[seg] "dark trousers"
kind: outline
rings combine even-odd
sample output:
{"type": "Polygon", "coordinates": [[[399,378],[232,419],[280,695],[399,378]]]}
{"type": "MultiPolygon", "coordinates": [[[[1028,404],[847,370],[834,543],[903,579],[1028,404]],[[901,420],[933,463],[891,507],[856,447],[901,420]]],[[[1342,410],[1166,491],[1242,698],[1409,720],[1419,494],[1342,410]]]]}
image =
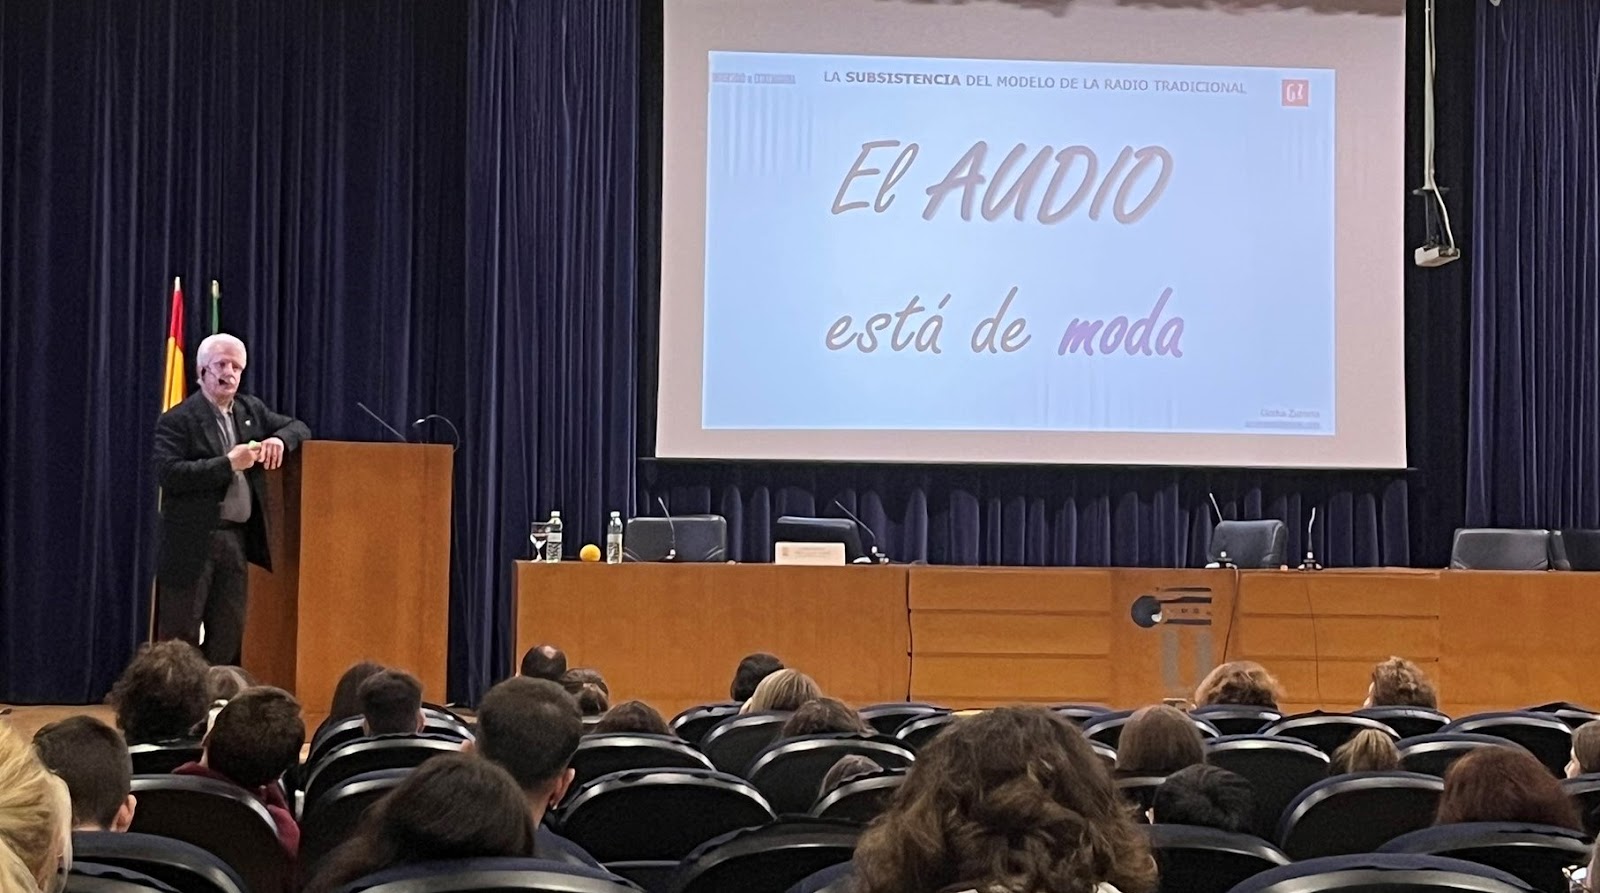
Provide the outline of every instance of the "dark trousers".
{"type": "Polygon", "coordinates": [[[198,578],[185,587],[159,587],[157,639],[178,638],[200,646],[207,660],[214,665],[237,665],[240,661],[247,600],[248,565],[243,546],[243,530],[236,528],[214,530],[210,535],[209,556],[198,578]],[[204,641],[200,641],[200,626],[204,623],[204,641]]]}

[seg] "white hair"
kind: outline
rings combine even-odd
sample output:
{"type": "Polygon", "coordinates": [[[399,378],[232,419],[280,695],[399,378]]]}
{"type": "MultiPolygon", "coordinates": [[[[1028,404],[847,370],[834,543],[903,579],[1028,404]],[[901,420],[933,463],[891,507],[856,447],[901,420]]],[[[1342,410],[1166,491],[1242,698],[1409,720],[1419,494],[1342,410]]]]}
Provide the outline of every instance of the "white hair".
{"type": "Polygon", "coordinates": [[[201,374],[218,348],[224,345],[235,347],[242,354],[246,354],[246,348],[242,340],[230,334],[222,333],[216,333],[204,338],[197,347],[195,359],[197,375],[201,374]]]}

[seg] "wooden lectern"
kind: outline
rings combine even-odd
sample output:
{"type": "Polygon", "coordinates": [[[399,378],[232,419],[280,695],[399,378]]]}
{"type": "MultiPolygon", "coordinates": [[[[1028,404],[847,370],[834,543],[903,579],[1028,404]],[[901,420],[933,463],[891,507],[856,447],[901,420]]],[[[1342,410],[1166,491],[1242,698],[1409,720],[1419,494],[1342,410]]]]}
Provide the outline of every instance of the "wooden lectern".
{"type": "Polygon", "coordinates": [[[371,660],[414,673],[424,685],[425,698],[442,703],[445,696],[451,538],[452,450],[448,445],[311,441],[289,455],[281,470],[269,473],[268,522],[273,572],[251,565],[249,601],[243,652],[244,667],[261,682],[293,691],[305,709],[308,731],[327,714],[338,679],[353,662],[371,660]]]}

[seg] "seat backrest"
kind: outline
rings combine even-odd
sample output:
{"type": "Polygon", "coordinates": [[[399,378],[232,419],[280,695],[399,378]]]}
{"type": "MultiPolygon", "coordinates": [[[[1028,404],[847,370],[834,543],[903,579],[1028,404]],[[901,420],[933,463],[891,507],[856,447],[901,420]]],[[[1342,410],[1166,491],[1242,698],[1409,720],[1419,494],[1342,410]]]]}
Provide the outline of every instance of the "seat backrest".
{"type": "Polygon", "coordinates": [[[1558,778],[1564,776],[1564,769],[1570,757],[1572,733],[1571,728],[1558,717],[1526,711],[1508,711],[1476,714],[1460,718],[1446,725],[1441,731],[1481,734],[1502,738],[1519,744],[1531,752],[1558,778]]]}
{"type": "Polygon", "coordinates": [[[906,771],[897,769],[878,772],[852,778],[823,794],[809,813],[815,817],[852,822],[863,825],[868,824],[883,812],[895,792],[905,781],[906,771]]]}
{"type": "Polygon", "coordinates": [[[703,754],[683,741],[667,736],[628,733],[587,735],[580,742],[570,764],[575,773],[569,796],[586,783],[601,776],[621,771],[662,768],[684,768],[713,769],[712,764],[703,754]]]}
{"type": "Polygon", "coordinates": [[[1353,715],[1374,719],[1387,725],[1402,739],[1439,732],[1451,719],[1439,710],[1422,707],[1398,706],[1379,706],[1355,710],[1353,715]]]}
{"type": "Polygon", "coordinates": [[[710,704],[687,708],[674,717],[670,724],[672,731],[681,739],[697,747],[701,744],[705,736],[716,724],[730,717],[738,715],[741,705],[735,702],[710,704]]]}
{"type": "Polygon", "coordinates": [[[715,771],[672,769],[615,773],[592,781],[558,811],[557,830],[603,863],[634,860],[679,860],[705,841],[739,828],[764,824],[776,817],[756,787],[739,777],[715,771]]]}
{"type": "Polygon", "coordinates": [[[701,742],[700,749],[718,771],[742,775],[759,752],[776,739],[782,728],[792,714],[786,711],[765,711],[733,716],[720,722],[709,731],[701,742]]]}
{"type": "Polygon", "coordinates": [[[1263,728],[1261,734],[1295,738],[1312,744],[1325,753],[1330,754],[1359,732],[1369,729],[1381,730],[1395,740],[1399,737],[1392,728],[1377,720],[1351,714],[1312,712],[1288,716],[1263,728]]]}
{"type": "Polygon", "coordinates": [[[157,775],[133,777],[131,791],[139,800],[130,831],[182,840],[215,855],[232,867],[254,893],[280,893],[290,880],[288,860],[271,815],[253,795],[234,784],[195,776],[157,775]]]}
{"type": "Polygon", "coordinates": [[[1588,864],[1591,850],[1582,833],[1565,828],[1522,823],[1480,822],[1440,825],[1402,835],[1384,845],[1379,852],[1441,856],[1462,859],[1496,868],[1518,877],[1536,889],[1550,893],[1565,893],[1568,887],[1565,869],[1588,864]]]}
{"type": "Polygon", "coordinates": [[[175,893],[172,888],[155,878],[137,871],[120,866],[106,865],[75,859],[66,877],[64,890],[68,893],[175,893]]]}
{"type": "Polygon", "coordinates": [[[862,830],[859,825],[806,817],[788,817],[763,826],[734,831],[703,844],[685,858],[669,886],[670,893],[762,893],[766,891],[783,891],[818,871],[850,860],[862,830]]]}
{"type": "Polygon", "coordinates": [[[1396,837],[1431,825],[1443,787],[1441,778],[1409,772],[1351,773],[1328,779],[1308,787],[1286,810],[1280,823],[1279,845],[1293,860],[1371,852],[1396,837]]]}
{"type": "Polygon", "coordinates": [[[1136,808],[1141,819],[1145,811],[1151,808],[1156,792],[1165,781],[1165,776],[1130,776],[1116,779],[1114,784],[1121,797],[1131,806],[1136,808]]]}
{"type": "Polygon", "coordinates": [[[885,703],[866,706],[859,710],[860,715],[874,731],[882,735],[893,736],[899,728],[909,720],[930,715],[936,715],[951,712],[945,708],[927,704],[905,702],[907,703],[885,703]]]}
{"type": "Polygon", "coordinates": [[[678,562],[722,562],[726,560],[727,522],[723,516],[707,514],[664,517],[635,517],[626,522],[624,540],[624,560],[631,562],[649,562],[667,560],[668,554],[674,554],[672,560],[678,562]]]}
{"type": "Polygon", "coordinates": [[[1081,729],[1088,722],[1113,712],[1108,706],[1096,704],[1072,703],[1055,705],[1048,708],[1053,712],[1067,719],[1081,729]]]}
{"type": "Polygon", "coordinates": [[[350,838],[369,808],[401,784],[413,770],[409,768],[379,770],[358,774],[335,784],[310,805],[300,820],[301,834],[298,863],[301,877],[308,879],[314,875],[316,867],[332,850],[350,838]]]}
{"type": "Polygon", "coordinates": [[[1116,751],[1113,747],[1102,742],[1094,741],[1089,741],[1091,750],[1096,756],[1100,758],[1108,771],[1114,770],[1117,759],[1117,755],[1116,751]]]}
{"type": "Polygon", "coordinates": [[[1232,893],[1398,893],[1532,893],[1532,888],[1515,876],[1475,863],[1443,857],[1364,853],[1359,855],[1309,859],[1266,871],[1241,883],[1232,893]]]}
{"type": "Polygon", "coordinates": [[[383,769],[414,768],[434,756],[460,752],[461,742],[442,738],[398,735],[363,739],[347,743],[333,750],[317,765],[311,769],[306,784],[303,812],[308,813],[314,804],[334,786],[354,776],[383,769]]]}
{"type": "Polygon", "coordinates": [[[1288,857],[1266,841],[1250,835],[1227,832],[1211,828],[1177,824],[1157,824],[1144,827],[1157,861],[1160,893],[1226,893],[1239,883],[1262,872],[1290,863],[1288,857]]]}
{"type": "Polygon", "coordinates": [[[248,893],[248,888],[242,877],[222,859],[199,847],[178,839],[136,832],[80,831],[72,833],[74,860],[123,867],[155,878],[181,893],[248,893]]]}
{"type": "MultiPolygon", "coordinates": [[[[1081,730],[1091,742],[1100,742],[1114,749],[1120,744],[1120,736],[1123,729],[1132,718],[1134,711],[1124,711],[1108,712],[1085,723],[1081,730]]],[[[1204,739],[1220,738],[1220,731],[1202,716],[1191,715],[1189,716],[1204,739]]]]}
{"type": "Polygon", "coordinates": [[[1558,570],[1569,571],[1600,571],[1600,530],[1590,529],[1565,529],[1553,532],[1551,538],[1551,554],[1553,567],[1558,570]]]}
{"type": "Polygon", "coordinates": [[[1564,702],[1554,702],[1526,708],[1522,712],[1536,713],[1556,716],[1566,722],[1570,728],[1575,729],[1580,726],[1600,718],[1600,714],[1587,707],[1563,701],[1564,702]]]}
{"type": "Polygon", "coordinates": [[[1592,837],[1600,835],[1600,774],[1584,774],[1571,778],[1562,780],[1561,784],[1564,790],[1577,806],[1586,833],[1592,837]]]}
{"type": "MultiPolygon", "coordinates": [[[[308,770],[313,769],[333,751],[351,742],[365,738],[362,718],[358,716],[340,721],[319,731],[319,736],[313,742],[305,764],[308,770]]],[[[456,717],[425,713],[423,735],[460,741],[471,740],[473,736],[464,724],[456,717]]]]}
{"type": "Polygon", "coordinates": [[[904,743],[913,750],[920,750],[960,718],[955,713],[939,713],[911,718],[894,732],[894,737],[904,743]]]}
{"type": "Polygon", "coordinates": [[[1198,707],[1191,711],[1191,715],[1203,719],[1217,729],[1221,735],[1254,735],[1270,724],[1283,718],[1282,712],[1265,708],[1226,704],[1216,704],[1198,707]]]}
{"type": "Polygon", "coordinates": [[[1330,761],[1329,756],[1309,743],[1295,739],[1255,735],[1251,736],[1227,736],[1207,743],[1207,763],[1241,775],[1252,784],[1256,805],[1251,830],[1256,836],[1271,840],[1276,838],[1279,821],[1285,809],[1305,789],[1327,777],[1330,761]]]}
{"type": "Polygon", "coordinates": [[[1397,745],[1404,770],[1442,777],[1455,760],[1476,749],[1483,747],[1506,746],[1511,742],[1491,735],[1450,732],[1441,732],[1402,739],[1397,745]]]}
{"type": "Polygon", "coordinates": [[[1548,529],[1463,528],[1456,530],[1453,538],[1450,568],[1455,569],[1518,571],[1541,571],[1550,569],[1551,536],[1548,529]]]}
{"type": "Polygon", "coordinates": [[[474,859],[411,863],[363,877],[341,888],[341,893],[492,893],[637,893],[637,889],[602,870],[533,858],[478,858],[474,859]]]}
{"type": "Polygon", "coordinates": [[[1277,568],[1286,564],[1288,535],[1287,527],[1283,521],[1275,519],[1241,521],[1233,520],[1219,521],[1213,530],[1208,555],[1208,562],[1219,562],[1224,552],[1231,563],[1241,568],[1277,568]]]}
{"type": "Polygon", "coordinates": [[[174,740],[128,746],[133,774],[150,775],[168,774],[185,763],[198,761],[202,754],[201,742],[197,740],[174,740]]]}
{"type": "Polygon", "coordinates": [[[819,798],[821,784],[830,769],[842,758],[849,755],[865,756],[886,769],[905,768],[915,760],[915,753],[899,741],[869,736],[824,734],[801,736],[775,741],[755,757],[746,776],[779,815],[808,813],[819,798]]]}

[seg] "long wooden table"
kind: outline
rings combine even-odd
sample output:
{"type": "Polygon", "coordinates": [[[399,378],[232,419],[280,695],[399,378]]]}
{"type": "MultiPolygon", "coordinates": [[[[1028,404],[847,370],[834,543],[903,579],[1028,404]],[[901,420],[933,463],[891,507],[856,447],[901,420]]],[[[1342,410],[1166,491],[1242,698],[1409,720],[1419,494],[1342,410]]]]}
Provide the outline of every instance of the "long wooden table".
{"type": "Polygon", "coordinates": [[[1285,710],[1352,709],[1363,700],[1372,663],[1396,654],[1421,663],[1440,687],[1443,709],[1454,714],[1517,707],[1557,699],[1600,705],[1600,681],[1587,647],[1600,633],[1600,613],[1584,610],[1600,592],[1600,574],[1467,572],[1390,569],[1321,571],[965,568],[921,566],[820,568],[761,565],[587,565],[519,563],[517,653],[542,641],[565,647],[575,665],[592,665],[605,673],[617,698],[640,698],[667,712],[723,697],[740,655],[769,650],[814,675],[829,693],[858,704],[909,698],[968,708],[1004,703],[1086,701],[1129,707],[1187,695],[1214,664],[1229,659],[1254,659],[1270,667],[1286,688],[1285,710]],[[1135,606],[1160,605],[1164,622],[1142,627],[1133,617],[1135,606]]]}

